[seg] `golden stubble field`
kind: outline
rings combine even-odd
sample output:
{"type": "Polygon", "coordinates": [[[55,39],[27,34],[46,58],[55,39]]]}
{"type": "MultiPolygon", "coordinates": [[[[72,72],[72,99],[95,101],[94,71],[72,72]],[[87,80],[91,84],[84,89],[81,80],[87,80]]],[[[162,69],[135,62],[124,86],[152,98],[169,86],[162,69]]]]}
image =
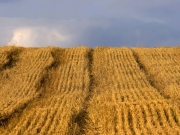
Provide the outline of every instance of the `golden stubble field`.
{"type": "Polygon", "coordinates": [[[84,135],[147,135],[180,135],[180,47],[158,47],[154,48],[138,47],[134,47],[130,48],[126,47],[100,47],[90,48],[85,46],[81,46],[72,48],[47,47],[37,48],[29,48],[10,46],[0,47],[0,135],[84,135]]]}

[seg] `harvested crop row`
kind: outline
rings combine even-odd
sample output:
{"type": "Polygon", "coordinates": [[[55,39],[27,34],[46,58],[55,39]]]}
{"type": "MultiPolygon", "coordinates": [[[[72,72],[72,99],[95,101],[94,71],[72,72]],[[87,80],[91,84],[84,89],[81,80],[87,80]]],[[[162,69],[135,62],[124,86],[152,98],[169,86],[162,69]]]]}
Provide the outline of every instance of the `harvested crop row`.
{"type": "Polygon", "coordinates": [[[4,65],[8,63],[10,59],[8,57],[8,53],[9,55],[8,51],[11,49],[7,48],[2,47],[4,48],[2,48],[1,46],[0,51],[0,69],[2,69],[4,65]]]}
{"type": "Polygon", "coordinates": [[[19,117],[11,121],[11,123],[16,122],[16,124],[7,126],[2,133],[6,135],[11,134],[15,135],[26,134],[44,134],[48,135],[57,134],[63,135],[68,134],[79,134],[80,130],[79,122],[78,117],[79,119],[82,110],[84,101],[87,96],[89,89],[89,65],[88,54],[90,49],[86,47],[79,47],[75,48],[60,49],[54,48],[52,53],[56,63],[48,72],[48,76],[46,78],[44,87],[40,97],[35,100],[29,104],[19,117]],[[6,130],[8,126],[11,130],[10,131],[6,130]]]}
{"type": "Polygon", "coordinates": [[[15,61],[15,57],[18,52],[18,49],[10,46],[8,47],[0,47],[0,70],[5,70],[6,66],[11,65],[9,64],[13,64],[9,62],[15,61]]]}
{"type": "Polygon", "coordinates": [[[127,48],[106,48],[96,47],[94,50],[93,57],[92,74],[94,79],[94,83],[92,88],[93,95],[89,101],[89,105],[87,109],[88,116],[87,121],[85,128],[85,134],[89,135],[94,134],[103,134],[107,135],[112,134],[145,134],[175,134],[180,133],[180,120],[179,122],[180,115],[180,111],[178,108],[174,107],[159,94],[157,90],[152,87],[148,81],[144,73],[140,68],[138,64],[134,58],[133,54],[131,50],[127,48]]]}
{"type": "Polygon", "coordinates": [[[42,82],[41,82],[43,78],[45,73],[45,69],[53,63],[53,59],[50,52],[49,52],[42,48],[40,49],[34,49],[20,48],[22,52],[18,54],[18,61],[15,66],[10,69],[3,70],[1,73],[2,75],[0,86],[1,89],[0,94],[0,120],[2,120],[13,114],[15,111],[22,107],[39,94],[39,90],[42,82]]]}
{"type": "Polygon", "coordinates": [[[180,48],[151,48],[153,49],[147,48],[133,48],[132,50],[138,58],[139,62],[143,65],[150,79],[156,87],[157,87],[164,97],[169,98],[180,100],[180,48]]]}
{"type": "MultiPolygon", "coordinates": [[[[116,134],[165,134],[176,135],[180,133],[180,111],[178,107],[174,106],[159,93],[151,84],[148,77],[144,72],[144,66],[139,63],[132,50],[125,47],[121,48],[109,48],[97,47],[93,49],[86,47],[64,48],[20,48],[16,55],[16,63],[9,67],[0,71],[0,75],[8,78],[1,77],[2,81],[0,87],[4,88],[0,92],[0,105],[2,112],[6,111],[6,115],[2,115],[3,117],[0,122],[0,134],[5,135],[18,135],[39,134],[48,135],[55,134],[66,135],[85,134],[89,135],[98,134],[103,134],[107,135],[116,134]],[[24,104],[28,105],[18,112],[14,110],[19,110],[24,104]]],[[[172,50],[169,56],[179,58],[179,54],[174,54],[172,50]]],[[[156,53],[149,59],[153,61],[153,56],[157,61],[156,53]]],[[[172,58],[172,61],[179,62],[178,59],[172,58]]],[[[163,60],[170,57],[165,57],[163,53],[163,60]]],[[[170,72],[176,72],[174,69],[170,72]]],[[[167,65],[171,65],[170,61],[167,65]]],[[[13,55],[9,55],[8,58],[13,55]]]]}

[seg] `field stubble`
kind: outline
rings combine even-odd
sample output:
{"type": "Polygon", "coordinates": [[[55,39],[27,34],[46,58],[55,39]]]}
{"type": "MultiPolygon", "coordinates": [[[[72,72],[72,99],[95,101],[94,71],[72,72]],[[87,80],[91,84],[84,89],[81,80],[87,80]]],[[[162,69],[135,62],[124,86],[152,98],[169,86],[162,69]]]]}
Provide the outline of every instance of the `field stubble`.
{"type": "MultiPolygon", "coordinates": [[[[55,48],[46,49],[51,55],[54,61],[51,66],[47,71],[46,76],[44,80],[44,85],[39,96],[30,103],[27,106],[20,115],[11,119],[9,123],[17,123],[15,124],[9,125],[3,129],[3,134],[30,134],[78,134],[80,131],[79,124],[76,117],[80,112],[83,108],[83,104],[88,92],[89,87],[88,54],[90,49],[85,47],[80,48],[64,49],[55,48]]],[[[43,62],[46,63],[46,61],[43,62]]]]}
{"type": "Polygon", "coordinates": [[[147,48],[134,48],[132,49],[136,56],[138,57],[139,61],[143,66],[146,71],[147,75],[152,83],[158,90],[161,94],[163,96],[166,98],[171,100],[178,105],[180,104],[180,65],[179,67],[180,59],[180,48],[174,48],[168,47],[170,48],[151,48],[153,49],[147,48]]]}
{"type": "Polygon", "coordinates": [[[175,135],[180,133],[180,110],[177,104],[175,105],[166,97],[168,96],[178,102],[179,96],[178,82],[179,72],[179,60],[180,55],[178,50],[174,49],[150,49],[136,48],[130,49],[126,47],[118,48],[102,47],[98,47],[91,49],[87,47],[63,48],[54,47],[38,48],[6,47],[0,47],[0,85],[1,89],[0,94],[0,134],[5,135],[13,134],[14,135],[54,134],[69,135],[81,134],[92,135],[96,134],[113,135],[126,134],[130,135],[137,134],[166,134],[175,135]],[[171,78],[169,83],[164,76],[171,78]]]}
{"type": "Polygon", "coordinates": [[[87,125],[85,130],[87,134],[128,134],[128,135],[133,134],[177,134],[180,132],[179,128],[179,124],[180,114],[179,109],[175,106],[171,105],[164,97],[160,95],[156,88],[152,87],[146,75],[134,57],[133,53],[130,49],[126,48],[104,48],[98,47],[94,49],[93,58],[92,73],[94,77],[94,82],[96,82],[93,91],[93,95],[89,103],[88,111],[89,117],[88,115],[87,125]]]}

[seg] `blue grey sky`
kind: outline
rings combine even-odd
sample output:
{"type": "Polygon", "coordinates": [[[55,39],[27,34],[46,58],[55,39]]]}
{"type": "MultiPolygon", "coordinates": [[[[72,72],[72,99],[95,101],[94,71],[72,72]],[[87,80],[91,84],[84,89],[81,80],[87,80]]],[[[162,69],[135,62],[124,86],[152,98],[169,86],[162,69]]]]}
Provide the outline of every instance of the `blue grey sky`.
{"type": "Polygon", "coordinates": [[[0,0],[0,46],[8,45],[14,44],[27,47],[59,46],[64,48],[78,46],[80,45],[92,47],[99,46],[108,46],[117,47],[126,46],[130,47],[137,46],[146,46],[150,47],[161,46],[180,46],[180,0],[90,0],[86,1],[86,0],[40,0],[0,0]]]}

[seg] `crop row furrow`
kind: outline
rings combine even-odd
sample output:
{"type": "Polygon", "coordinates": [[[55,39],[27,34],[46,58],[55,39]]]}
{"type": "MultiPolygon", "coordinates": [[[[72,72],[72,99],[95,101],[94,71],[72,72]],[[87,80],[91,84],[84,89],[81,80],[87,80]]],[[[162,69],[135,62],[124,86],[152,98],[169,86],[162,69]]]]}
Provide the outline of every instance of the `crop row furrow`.
{"type": "Polygon", "coordinates": [[[180,67],[179,63],[180,57],[179,52],[179,48],[173,49],[175,48],[154,48],[150,49],[148,48],[144,48],[138,49],[140,48],[133,48],[132,50],[138,59],[141,65],[142,64],[144,69],[148,75],[148,77],[149,79],[162,95],[163,96],[166,98],[170,98],[171,100],[175,100],[178,102],[180,99],[180,89],[179,85],[180,75],[180,67]],[[151,58],[151,61],[148,60],[151,58]],[[157,56],[157,60],[156,58],[157,56]]]}
{"type": "MultiPolygon", "coordinates": [[[[39,87],[36,87],[41,83],[42,77],[43,76],[42,71],[52,64],[53,61],[51,55],[45,59],[46,63],[45,62],[41,63],[41,58],[33,57],[30,59],[34,59],[27,68],[26,65],[29,61],[27,60],[32,56],[37,54],[35,53],[40,53],[44,54],[40,51],[32,50],[28,50],[24,48],[25,49],[21,49],[22,51],[23,52],[19,54],[19,60],[16,64],[11,70],[7,71],[4,70],[3,72],[7,72],[9,76],[9,78],[3,78],[3,82],[4,89],[1,90],[0,95],[3,95],[0,102],[1,106],[0,107],[2,111],[0,113],[1,114],[0,119],[3,119],[7,117],[12,113],[19,108],[23,107],[25,104],[36,96],[37,96],[37,91],[39,87]],[[38,62],[38,67],[34,64],[38,62]],[[4,109],[8,104],[8,108],[4,109]],[[25,67],[23,69],[23,65],[24,63],[25,67]],[[30,66],[31,71],[30,73],[29,68],[30,66]],[[21,74],[22,76],[24,78],[21,78],[21,74]]],[[[42,55],[37,55],[40,56],[44,56],[42,55]]]]}
{"type": "MultiPolygon", "coordinates": [[[[19,117],[20,117],[20,121],[16,125],[12,126],[11,134],[17,133],[24,134],[56,134],[54,133],[63,134],[67,134],[70,132],[76,133],[82,130],[79,124],[79,120],[77,119],[79,114],[83,108],[83,103],[85,99],[88,94],[89,82],[88,59],[87,55],[90,49],[89,48],[79,47],[81,48],[61,49],[54,49],[52,53],[54,61],[56,62],[56,67],[53,67],[47,71],[47,74],[45,79],[45,83],[43,87],[43,92],[40,97],[37,98],[30,103],[28,105],[19,117]],[[26,126],[26,130],[20,126],[19,127],[19,123],[26,126]],[[55,52],[61,54],[59,55],[53,54],[55,52]],[[34,110],[35,114],[31,112],[34,110]],[[27,114],[31,114],[28,117],[27,114]],[[29,117],[29,120],[26,118],[29,117]]],[[[35,62],[31,61],[31,67],[27,67],[35,74],[30,74],[28,78],[29,84],[33,85],[29,88],[32,88],[37,85],[32,80],[37,80],[40,74],[42,74],[42,65],[47,61],[49,57],[46,53],[42,53],[37,55],[39,57],[44,57],[42,58],[38,58],[35,56],[33,56],[35,62]],[[33,64],[39,61],[36,65],[33,64]],[[30,68],[33,67],[33,69],[30,68]]],[[[19,118],[17,116],[12,122],[19,118]]],[[[84,119],[83,117],[80,119],[84,119]]]]}
{"type": "Polygon", "coordinates": [[[0,85],[1,89],[0,94],[0,127],[0,134],[5,135],[14,134],[12,135],[33,134],[47,135],[56,134],[76,134],[80,135],[85,134],[90,135],[97,134],[114,135],[125,134],[129,135],[148,134],[157,134],[176,135],[180,133],[180,109],[177,105],[180,101],[180,83],[179,79],[180,75],[180,48],[156,48],[152,49],[144,48],[136,48],[130,49],[126,47],[119,48],[103,47],[96,47],[93,49],[86,47],[64,48],[24,48],[9,47],[0,49],[0,85]]]}
{"type": "MultiPolygon", "coordinates": [[[[98,47],[94,49],[94,59],[92,67],[92,72],[94,79],[93,95],[90,100],[87,110],[88,115],[87,120],[87,124],[85,130],[85,134],[146,134],[175,134],[179,133],[179,125],[177,124],[173,126],[168,125],[169,121],[165,117],[168,111],[171,107],[169,101],[164,99],[157,90],[157,89],[152,86],[148,79],[149,79],[144,71],[142,66],[136,60],[133,53],[130,49],[126,48],[104,48],[98,47]],[[115,117],[118,120],[114,121],[115,117]],[[113,127],[114,124],[116,128],[113,127]]],[[[171,113],[166,116],[171,119],[171,123],[177,122],[180,115],[179,108],[171,108],[177,113],[173,114],[171,113]]]]}

